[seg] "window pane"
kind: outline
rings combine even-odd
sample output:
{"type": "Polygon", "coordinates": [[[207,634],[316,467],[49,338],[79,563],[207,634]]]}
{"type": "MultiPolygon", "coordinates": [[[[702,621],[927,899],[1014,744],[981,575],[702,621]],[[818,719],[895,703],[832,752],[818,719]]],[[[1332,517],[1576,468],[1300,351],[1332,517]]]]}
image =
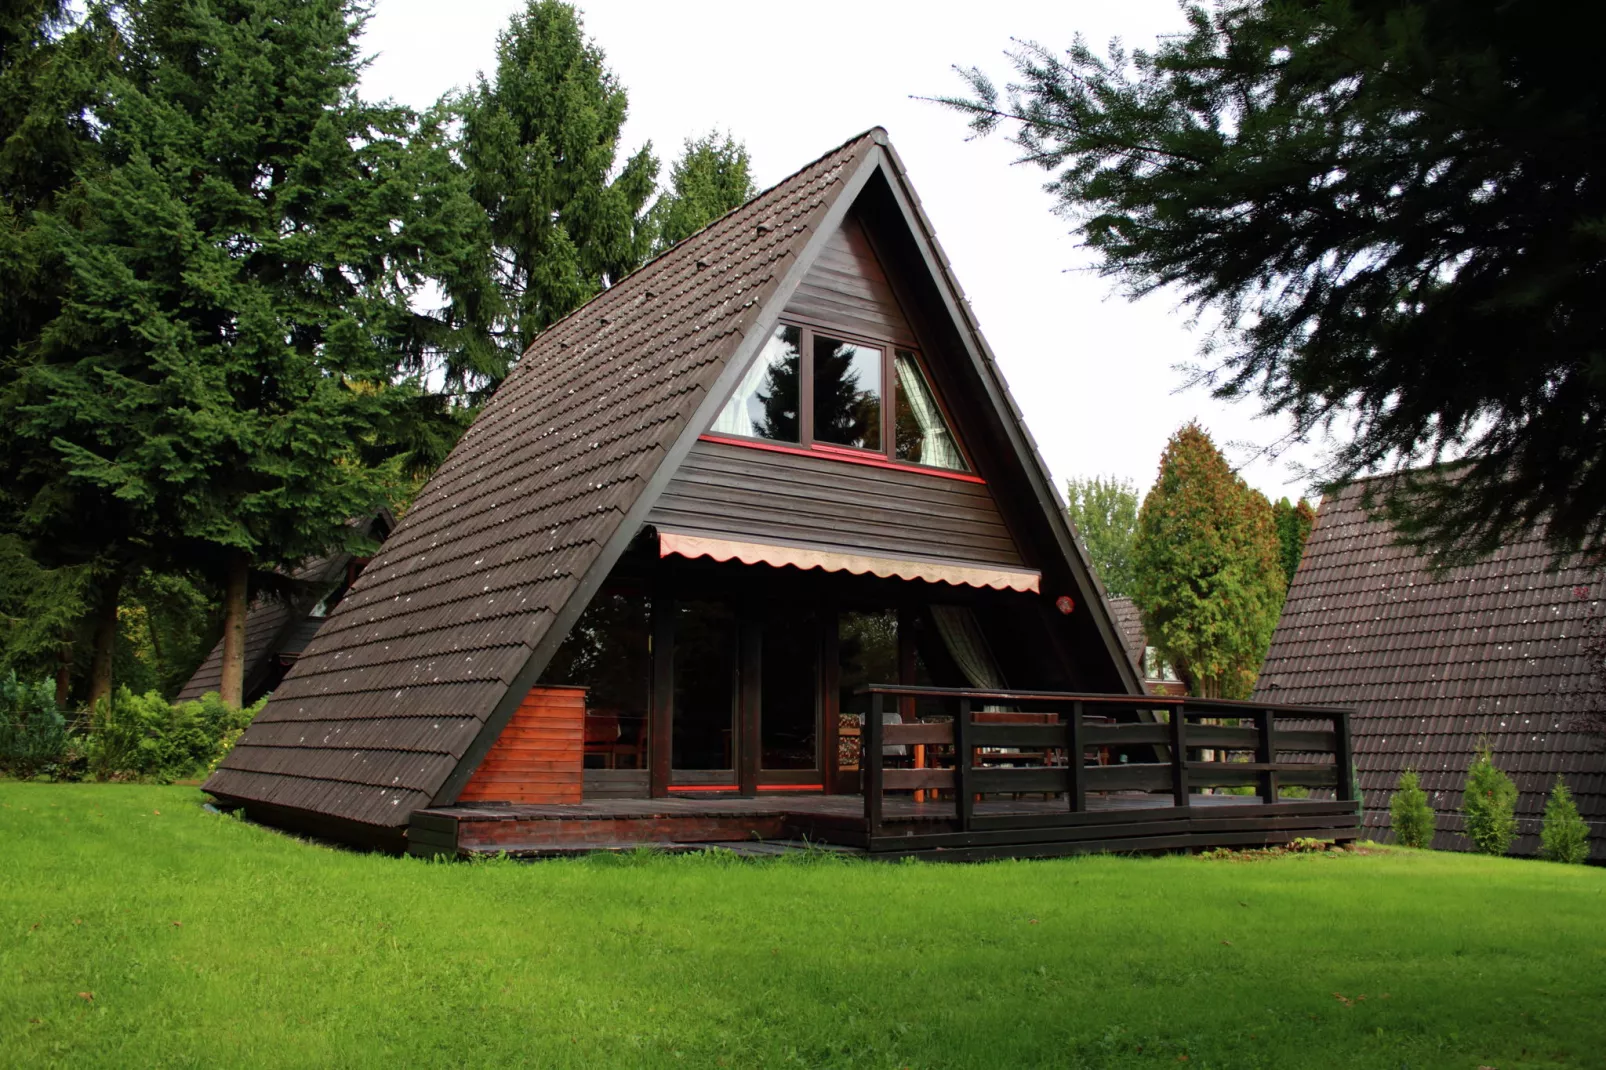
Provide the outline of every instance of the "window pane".
{"type": "Polygon", "coordinates": [[[732,746],[736,695],[736,623],[733,612],[722,604],[707,602],[683,602],[676,605],[674,648],[674,686],[671,734],[673,768],[684,770],[733,770],[732,746]]]}
{"type": "Polygon", "coordinates": [[[881,449],[881,415],[882,355],[880,350],[816,335],[813,347],[814,439],[821,442],[877,450],[881,449]]]}
{"type": "Polygon", "coordinates": [[[780,326],[741,382],[711,428],[712,432],[799,443],[800,329],[792,326],[780,326]]]}
{"type": "Polygon", "coordinates": [[[559,648],[541,678],[543,684],[568,684],[588,687],[585,727],[584,762],[588,768],[647,769],[648,715],[650,676],[650,600],[645,591],[606,587],[591,602],[559,648]]]}
{"type": "Polygon", "coordinates": [[[766,769],[813,769],[818,767],[817,729],[818,626],[811,608],[785,602],[767,606],[762,635],[760,718],[761,722],[761,768],[766,769]]]}
{"type": "MultiPolygon", "coordinates": [[[[854,693],[859,687],[869,684],[896,684],[900,682],[899,666],[898,615],[895,610],[878,612],[842,612],[838,619],[839,655],[839,725],[838,766],[843,769],[858,768],[860,752],[860,734],[865,716],[873,707],[873,696],[854,693]]],[[[887,747],[887,754],[901,753],[901,748],[887,747]]]]}
{"type": "Polygon", "coordinates": [[[959,471],[969,470],[913,352],[898,350],[895,357],[895,369],[897,382],[895,419],[896,457],[910,462],[959,471]]]}

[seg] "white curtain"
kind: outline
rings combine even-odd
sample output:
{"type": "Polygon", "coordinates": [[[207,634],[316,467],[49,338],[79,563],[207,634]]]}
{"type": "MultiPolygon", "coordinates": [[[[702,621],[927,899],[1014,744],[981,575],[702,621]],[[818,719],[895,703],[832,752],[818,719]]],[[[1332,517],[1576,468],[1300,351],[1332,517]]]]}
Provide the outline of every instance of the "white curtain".
{"type": "Polygon", "coordinates": [[[759,433],[749,413],[749,402],[756,397],[768,374],[778,341],[772,338],[764,350],[749,368],[734,392],[714,422],[710,430],[715,433],[746,437],[751,437],[759,433]]]}
{"type": "MultiPolygon", "coordinates": [[[[961,606],[931,605],[931,610],[935,623],[947,649],[972,688],[1002,690],[1005,686],[1005,682],[972,610],[961,606]]],[[[988,705],[982,708],[987,712],[1001,712],[1009,707],[988,705]]]]}
{"type": "Polygon", "coordinates": [[[898,387],[920,429],[922,442],[919,463],[961,471],[967,469],[962,455],[955,445],[939,408],[912,354],[899,351],[896,356],[895,365],[898,387]]]}

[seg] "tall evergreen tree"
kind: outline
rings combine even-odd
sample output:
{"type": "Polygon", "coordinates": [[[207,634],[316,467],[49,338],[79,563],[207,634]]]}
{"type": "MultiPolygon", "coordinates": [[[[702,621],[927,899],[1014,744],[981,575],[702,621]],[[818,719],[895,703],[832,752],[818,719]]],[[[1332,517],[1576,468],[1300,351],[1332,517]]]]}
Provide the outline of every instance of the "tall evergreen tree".
{"type": "Polygon", "coordinates": [[[419,440],[422,392],[402,376],[452,337],[411,305],[442,266],[472,262],[475,209],[434,155],[414,151],[415,116],[400,108],[367,104],[356,96],[363,6],[355,0],[130,0],[123,12],[124,60],[97,112],[104,161],[74,186],[75,210],[52,219],[50,236],[68,272],[64,308],[41,334],[38,363],[24,369],[3,400],[13,437],[57,451],[55,468],[22,472],[30,502],[85,495],[115,504],[125,522],[91,533],[119,568],[102,595],[102,624],[115,635],[117,592],[142,567],[197,570],[225,589],[224,698],[239,704],[245,615],[253,578],[360,539],[346,521],[380,505],[411,459],[395,445],[419,440]]]}
{"type": "Polygon", "coordinates": [[[682,157],[671,166],[669,189],[660,196],[650,211],[650,221],[654,231],[654,253],[662,252],[753,197],[756,192],[751,175],[751,162],[746,147],[729,136],[711,133],[699,138],[686,140],[682,157]]]}
{"type": "Polygon", "coordinates": [[[1007,125],[1026,159],[1054,173],[1049,188],[1110,276],[1139,294],[1167,287],[1221,316],[1222,330],[1207,349],[1220,396],[1254,395],[1301,430],[1354,426],[1353,436],[1331,455],[1327,473],[1334,484],[1367,471],[1463,458],[1455,481],[1407,478],[1384,490],[1388,509],[1408,541],[1442,552],[1442,564],[1491,552],[1528,527],[1542,526],[1558,552],[1606,550],[1606,303],[1600,299],[1606,257],[1606,99],[1596,62],[1606,8],[1560,0],[1314,0],[1227,0],[1187,6],[1188,31],[1162,40],[1155,51],[1097,53],[1079,38],[1065,55],[1031,44],[1012,54],[1016,83],[1001,92],[979,69],[969,71],[970,97],[953,100],[982,132],[1007,125]]]}
{"type": "Polygon", "coordinates": [[[658,164],[647,144],[618,166],[619,138],[627,113],[627,94],[605,63],[603,51],[585,37],[578,12],[560,0],[531,0],[498,37],[495,72],[449,103],[461,121],[459,152],[475,198],[489,217],[492,264],[501,302],[483,306],[471,318],[487,328],[501,353],[501,365],[480,379],[496,380],[543,329],[643,262],[651,249],[652,230],[644,210],[655,188],[658,164]]]}
{"type": "Polygon", "coordinates": [[[1284,497],[1273,505],[1273,518],[1279,542],[1281,562],[1285,573],[1287,584],[1291,586],[1295,574],[1301,561],[1305,544],[1314,526],[1316,515],[1309,503],[1302,498],[1296,505],[1284,497]]]}
{"type": "Polygon", "coordinates": [[[1142,612],[1146,636],[1196,696],[1244,699],[1252,690],[1284,600],[1286,587],[1270,503],[1237,475],[1203,429],[1191,422],[1173,435],[1162,455],[1158,479],[1142,502],[1135,545],[1133,598],[1142,612]]]}
{"type": "Polygon", "coordinates": [[[1108,594],[1114,596],[1130,596],[1134,588],[1133,551],[1137,528],[1139,501],[1136,489],[1130,482],[1112,476],[1072,479],[1067,484],[1068,513],[1072,523],[1088,551],[1095,569],[1108,594]]]}

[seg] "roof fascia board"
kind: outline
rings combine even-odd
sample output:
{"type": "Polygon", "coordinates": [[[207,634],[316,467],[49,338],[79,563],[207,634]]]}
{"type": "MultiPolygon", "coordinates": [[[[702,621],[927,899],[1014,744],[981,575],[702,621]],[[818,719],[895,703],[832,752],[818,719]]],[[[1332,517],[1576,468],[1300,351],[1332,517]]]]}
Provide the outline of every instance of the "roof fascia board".
{"type": "Polygon", "coordinates": [[[873,136],[875,144],[843,179],[840,190],[771,296],[759,310],[743,338],[705,394],[644,488],[534,648],[449,776],[431,799],[431,806],[451,805],[490,749],[631,542],[678,469],[763,348],[782,311],[872,175],[883,163],[884,135],[877,131],[873,136]]]}
{"type": "Polygon", "coordinates": [[[927,267],[938,284],[938,292],[1004,426],[1013,451],[1035,489],[1038,501],[1055,539],[1079,586],[1096,593],[1095,623],[1130,694],[1141,695],[1146,693],[1107,607],[1105,593],[1069,523],[1068,512],[1038,452],[1018,408],[998,370],[996,360],[979,327],[926,218],[894,148],[885,143],[888,185],[927,267]]]}

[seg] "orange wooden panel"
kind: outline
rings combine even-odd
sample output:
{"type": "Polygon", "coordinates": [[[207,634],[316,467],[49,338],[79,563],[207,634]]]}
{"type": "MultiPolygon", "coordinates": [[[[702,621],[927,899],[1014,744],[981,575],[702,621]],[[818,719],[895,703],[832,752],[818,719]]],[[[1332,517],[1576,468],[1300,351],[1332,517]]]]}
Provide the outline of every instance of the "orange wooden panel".
{"type": "Polygon", "coordinates": [[[458,797],[465,802],[578,803],[582,798],[585,689],[566,687],[533,687],[458,797]]]}

